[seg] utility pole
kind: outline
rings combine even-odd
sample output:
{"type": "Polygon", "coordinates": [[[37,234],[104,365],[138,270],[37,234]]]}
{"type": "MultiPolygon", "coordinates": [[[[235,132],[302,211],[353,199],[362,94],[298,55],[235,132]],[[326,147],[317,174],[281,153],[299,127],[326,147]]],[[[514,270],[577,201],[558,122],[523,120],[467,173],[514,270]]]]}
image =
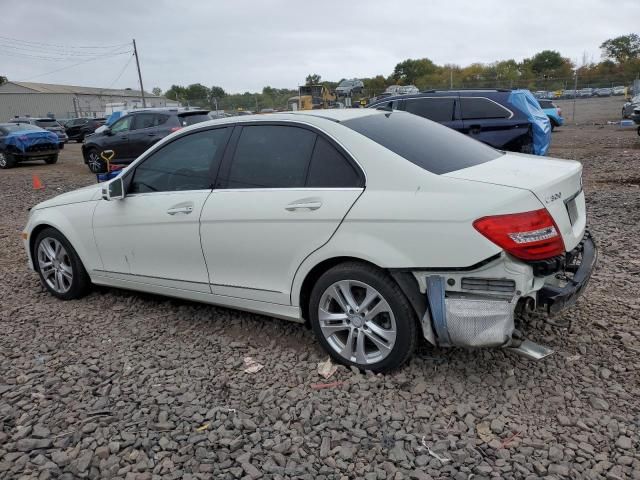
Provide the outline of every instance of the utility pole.
{"type": "Polygon", "coordinates": [[[137,70],[139,79],[141,96],[142,100],[142,104],[143,108],[146,108],[146,103],[144,90],[141,73],[138,54],[135,39],[133,39],[133,43],[134,53],[136,60],[137,70]]]}
{"type": "Polygon", "coordinates": [[[453,89],[453,71],[451,67],[450,72],[450,89],[453,89]]]}
{"type": "Polygon", "coordinates": [[[576,103],[577,91],[578,73],[577,69],[576,69],[574,81],[573,100],[573,101],[572,121],[575,125],[575,115],[576,103]]]}

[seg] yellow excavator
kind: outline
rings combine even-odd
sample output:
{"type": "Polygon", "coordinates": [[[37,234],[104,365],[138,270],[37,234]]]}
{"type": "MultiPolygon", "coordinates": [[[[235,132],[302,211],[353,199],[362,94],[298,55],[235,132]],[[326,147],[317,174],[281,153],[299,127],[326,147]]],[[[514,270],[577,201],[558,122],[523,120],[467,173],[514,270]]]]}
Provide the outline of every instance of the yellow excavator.
{"type": "Polygon", "coordinates": [[[289,110],[305,110],[320,109],[335,108],[336,96],[329,91],[330,90],[323,85],[305,85],[299,87],[299,95],[289,98],[287,104],[289,110]]]}

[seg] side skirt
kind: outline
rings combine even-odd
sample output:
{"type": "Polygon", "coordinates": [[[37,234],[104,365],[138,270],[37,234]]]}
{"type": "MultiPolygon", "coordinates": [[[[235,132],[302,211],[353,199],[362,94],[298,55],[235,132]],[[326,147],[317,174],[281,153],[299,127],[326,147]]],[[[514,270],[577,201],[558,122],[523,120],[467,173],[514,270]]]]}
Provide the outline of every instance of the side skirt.
{"type": "Polygon", "coordinates": [[[299,323],[305,323],[299,307],[271,303],[213,294],[162,286],[136,281],[119,279],[93,273],[90,278],[94,284],[150,293],[188,300],[250,312],[269,316],[299,323]]]}

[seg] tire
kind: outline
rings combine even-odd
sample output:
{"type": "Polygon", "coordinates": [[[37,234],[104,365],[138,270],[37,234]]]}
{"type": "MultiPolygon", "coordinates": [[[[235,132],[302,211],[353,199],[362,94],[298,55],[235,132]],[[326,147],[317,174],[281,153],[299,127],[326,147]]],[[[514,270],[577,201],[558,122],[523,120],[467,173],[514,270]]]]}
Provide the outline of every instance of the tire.
{"type": "Polygon", "coordinates": [[[0,169],[4,169],[13,168],[17,163],[14,156],[6,152],[0,152],[0,169]]]}
{"type": "Polygon", "coordinates": [[[59,150],[65,149],[64,148],[65,144],[64,143],[60,143],[59,146],[59,150]]]}
{"type": "Polygon", "coordinates": [[[48,164],[53,164],[57,163],[58,159],[58,154],[55,154],[45,159],[45,163],[48,164]]]}
{"type": "Polygon", "coordinates": [[[84,141],[84,134],[80,134],[80,135],[76,140],[77,143],[83,143],[84,141]]]}
{"type": "Polygon", "coordinates": [[[98,174],[99,173],[106,173],[107,167],[105,161],[100,158],[100,154],[98,150],[94,148],[92,148],[87,151],[86,159],[87,157],[87,164],[92,173],[98,174]]]}
{"type": "Polygon", "coordinates": [[[408,300],[395,281],[384,272],[370,265],[357,262],[347,262],[333,267],[322,275],[313,287],[309,302],[309,310],[310,322],[317,338],[323,347],[336,362],[361,369],[376,372],[384,372],[398,367],[405,363],[415,350],[417,339],[417,324],[414,312],[408,300]],[[320,308],[325,313],[320,319],[320,308]],[[342,292],[351,292],[349,297],[342,292]],[[368,305],[360,311],[366,301],[368,305]],[[334,318],[330,318],[328,314],[334,314],[334,318]],[[370,312],[374,315],[367,319],[370,312]]]}
{"type": "Polygon", "coordinates": [[[91,281],[78,255],[66,238],[57,230],[53,228],[46,228],[39,233],[34,244],[33,257],[34,266],[38,272],[42,284],[52,295],[63,300],[69,300],[81,298],[88,293],[91,287],[91,281]]]}

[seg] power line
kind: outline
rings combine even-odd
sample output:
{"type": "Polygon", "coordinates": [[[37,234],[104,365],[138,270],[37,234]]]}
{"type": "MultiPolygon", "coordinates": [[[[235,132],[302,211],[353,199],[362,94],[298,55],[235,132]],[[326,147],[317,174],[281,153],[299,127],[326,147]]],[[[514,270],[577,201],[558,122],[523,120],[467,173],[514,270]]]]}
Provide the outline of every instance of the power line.
{"type": "MultiPolygon", "coordinates": [[[[32,55],[24,53],[12,52],[0,51],[0,56],[6,55],[21,58],[32,58],[40,60],[55,61],[67,61],[75,59],[69,56],[65,57],[59,57],[36,55],[32,55]]],[[[128,51],[116,52],[109,53],[95,54],[88,58],[84,58],[87,60],[110,56],[120,55],[124,54],[133,53],[129,49],[128,51]]]]}
{"type": "Polygon", "coordinates": [[[33,41],[28,41],[0,35],[0,39],[9,41],[20,44],[33,45],[38,45],[46,47],[51,47],[71,49],[109,49],[129,45],[129,42],[119,44],[111,45],[96,45],[92,46],[74,45],[67,45],[55,44],[33,41]]]}
{"type": "Polygon", "coordinates": [[[128,59],[123,68],[115,79],[110,83],[108,87],[105,88],[110,89],[122,76],[134,57],[134,55],[130,55],[132,56],[128,59]]]}
{"type": "MultiPolygon", "coordinates": [[[[25,55],[31,55],[35,54],[48,56],[53,55],[61,57],[69,56],[70,57],[87,57],[100,55],[107,52],[101,51],[96,51],[92,52],[86,51],[75,51],[70,52],[64,51],[60,51],[31,49],[30,47],[24,48],[21,46],[17,46],[3,43],[3,42],[0,38],[0,48],[6,48],[19,51],[13,53],[22,53],[25,55]]],[[[118,47],[118,49],[124,48],[124,46],[118,47]]]]}
{"type": "Polygon", "coordinates": [[[20,80],[21,81],[27,81],[45,76],[80,65],[86,63],[104,58],[112,57],[115,56],[120,55],[124,53],[132,53],[130,52],[122,52],[113,54],[100,56],[95,58],[92,58],[78,62],[74,64],[70,65],[48,72],[20,80]]]}

